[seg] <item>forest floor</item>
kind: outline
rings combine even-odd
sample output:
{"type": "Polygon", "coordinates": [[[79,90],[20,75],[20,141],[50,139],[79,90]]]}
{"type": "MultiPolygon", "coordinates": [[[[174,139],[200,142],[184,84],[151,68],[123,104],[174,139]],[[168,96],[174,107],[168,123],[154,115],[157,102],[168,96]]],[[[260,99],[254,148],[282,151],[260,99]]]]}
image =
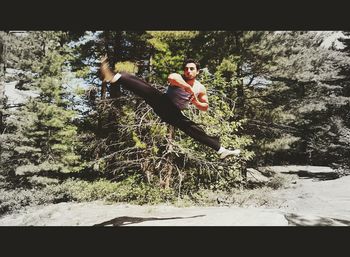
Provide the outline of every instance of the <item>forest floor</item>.
{"type": "Polygon", "coordinates": [[[330,178],[322,175],[322,167],[307,167],[313,169],[313,173],[294,172],[296,166],[280,166],[279,175],[283,181],[283,185],[276,189],[266,187],[251,189],[239,190],[230,197],[223,197],[217,196],[217,206],[186,206],[180,203],[175,205],[166,204],[158,205],[134,205],[122,203],[118,204],[107,204],[101,201],[82,203],[69,202],[24,208],[18,212],[5,215],[0,218],[0,226],[350,226],[350,176],[343,176],[336,178],[330,178]],[[289,169],[286,173],[284,169],[289,169]]]}

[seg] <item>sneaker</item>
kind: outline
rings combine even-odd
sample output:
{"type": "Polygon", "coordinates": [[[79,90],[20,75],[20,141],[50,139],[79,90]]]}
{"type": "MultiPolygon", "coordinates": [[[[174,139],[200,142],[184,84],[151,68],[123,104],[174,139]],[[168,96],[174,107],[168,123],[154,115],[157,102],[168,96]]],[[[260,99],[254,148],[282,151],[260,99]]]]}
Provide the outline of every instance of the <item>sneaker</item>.
{"type": "Polygon", "coordinates": [[[107,56],[104,56],[101,60],[101,64],[100,69],[101,79],[103,82],[107,82],[107,83],[111,82],[115,75],[112,71],[109,66],[109,64],[107,60],[107,56]]]}
{"type": "Polygon", "coordinates": [[[240,149],[231,150],[225,149],[220,153],[220,159],[224,159],[229,156],[231,155],[238,156],[239,156],[241,151],[240,150],[240,149]]]}

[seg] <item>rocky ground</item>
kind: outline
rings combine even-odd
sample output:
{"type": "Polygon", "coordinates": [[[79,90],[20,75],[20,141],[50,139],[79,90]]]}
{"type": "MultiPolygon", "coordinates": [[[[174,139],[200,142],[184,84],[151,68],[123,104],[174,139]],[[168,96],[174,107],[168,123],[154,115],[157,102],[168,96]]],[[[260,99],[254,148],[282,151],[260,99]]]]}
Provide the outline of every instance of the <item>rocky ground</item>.
{"type": "Polygon", "coordinates": [[[271,179],[266,175],[272,172],[278,175],[279,179],[284,181],[284,185],[275,190],[271,189],[245,190],[230,198],[218,199],[218,206],[202,207],[198,206],[184,207],[168,205],[146,206],[140,206],[125,204],[114,204],[108,205],[102,202],[78,203],[63,203],[27,208],[17,213],[10,214],[0,218],[0,226],[346,226],[350,225],[350,176],[338,176],[332,169],[325,167],[303,166],[276,166],[262,168],[258,171],[253,169],[248,170],[248,179],[252,182],[259,182],[271,179]]]}

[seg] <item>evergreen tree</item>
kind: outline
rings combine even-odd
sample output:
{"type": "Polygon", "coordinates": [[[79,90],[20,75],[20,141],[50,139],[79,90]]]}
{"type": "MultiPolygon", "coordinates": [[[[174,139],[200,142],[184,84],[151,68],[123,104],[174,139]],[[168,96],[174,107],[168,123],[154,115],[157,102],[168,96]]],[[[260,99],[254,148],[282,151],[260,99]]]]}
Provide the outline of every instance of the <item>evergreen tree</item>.
{"type": "MultiPolygon", "coordinates": [[[[337,87],[337,91],[334,92],[332,96],[334,99],[332,102],[332,118],[328,134],[329,137],[332,137],[333,141],[331,145],[332,149],[330,153],[333,158],[338,166],[345,168],[349,171],[350,167],[350,98],[350,64],[349,62],[344,65],[341,68],[340,74],[344,77],[336,82],[337,87]]],[[[347,57],[350,57],[350,31],[344,31],[343,36],[337,39],[343,44],[343,47],[337,48],[332,44],[331,49],[337,50],[347,55],[347,57]]]]}
{"type": "MultiPolygon", "coordinates": [[[[327,33],[317,32],[279,32],[274,37],[275,44],[281,46],[267,68],[267,72],[264,77],[271,82],[269,86],[260,91],[265,100],[261,103],[267,103],[266,108],[270,107],[274,111],[268,111],[270,117],[268,121],[262,119],[257,125],[267,125],[271,128],[264,129],[268,136],[263,139],[263,148],[267,153],[266,157],[270,158],[270,162],[278,163],[285,162],[322,165],[329,165],[337,159],[331,152],[335,151],[332,147],[335,138],[329,136],[331,124],[334,124],[334,112],[338,104],[343,105],[347,101],[338,94],[339,90],[340,69],[350,61],[346,56],[331,48],[326,48],[322,44],[327,33]]],[[[259,106],[259,110],[267,111],[259,106]]],[[[264,137],[264,133],[260,135],[264,137]]]]}
{"type": "MultiPolygon", "coordinates": [[[[38,90],[40,94],[37,98],[31,99],[22,107],[12,113],[8,121],[8,125],[11,129],[1,136],[5,150],[2,157],[6,155],[4,168],[5,166],[8,172],[12,171],[16,174],[37,173],[42,174],[53,171],[64,172],[72,172],[81,170],[82,166],[81,158],[77,152],[78,143],[77,136],[77,128],[74,124],[75,112],[69,109],[70,102],[66,98],[67,91],[64,87],[67,71],[66,61],[69,56],[69,50],[63,45],[61,40],[65,33],[59,32],[49,32],[29,32],[20,39],[32,47],[28,52],[31,59],[22,60],[28,64],[28,69],[23,71],[33,74],[31,88],[38,90]],[[33,47],[29,42],[34,42],[39,48],[33,47]]],[[[18,65],[19,69],[23,69],[24,66],[18,65]]],[[[16,51],[12,52],[15,56],[16,51]]]]}
{"type": "Polygon", "coordinates": [[[6,63],[6,33],[2,31],[0,31],[0,133],[2,133],[4,129],[4,114],[6,101],[5,98],[5,93],[4,88],[5,90],[5,83],[6,63]]]}
{"type": "Polygon", "coordinates": [[[213,71],[220,72],[225,79],[232,82],[231,86],[222,88],[222,92],[234,101],[236,111],[233,119],[245,118],[247,121],[242,132],[250,135],[255,139],[254,151],[257,155],[255,161],[269,163],[279,163],[283,162],[324,164],[331,163],[334,159],[329,148],[331,139],[326,137],[327,130],[325,124],[333,123],[329,117],[333,116],[332,110],[336,109],[335,103],[343,105],[348,101],[339,95],[339,72],[349,61],[346,56],[331,48],[327,49],[321,45],[328,33],[307,31],[290,32],[248,31],[202,31],[196,39],[195,51],[201,54],[202,61],[213,71]]]}

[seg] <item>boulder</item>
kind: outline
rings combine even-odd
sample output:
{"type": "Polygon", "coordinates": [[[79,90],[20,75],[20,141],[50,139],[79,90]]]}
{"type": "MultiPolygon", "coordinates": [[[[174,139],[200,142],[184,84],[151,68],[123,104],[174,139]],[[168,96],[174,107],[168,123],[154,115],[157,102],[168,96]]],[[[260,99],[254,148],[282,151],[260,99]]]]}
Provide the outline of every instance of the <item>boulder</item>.
{"type": "Polygon", "coordinates": [[[268,182],[269,180],[269,178],[264,175],[259,171],[255,169],[251,168],[247,168],[247,181],[254,182],[268,182]]]}

